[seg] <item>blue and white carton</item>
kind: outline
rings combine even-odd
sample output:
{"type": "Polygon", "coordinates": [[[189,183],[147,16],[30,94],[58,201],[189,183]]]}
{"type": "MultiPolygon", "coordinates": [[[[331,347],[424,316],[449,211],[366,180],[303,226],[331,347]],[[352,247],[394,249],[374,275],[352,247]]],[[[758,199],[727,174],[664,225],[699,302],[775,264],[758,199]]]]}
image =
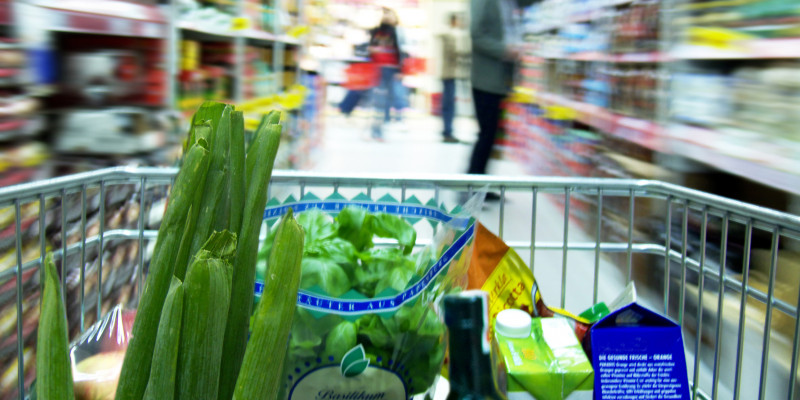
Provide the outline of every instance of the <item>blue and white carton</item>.
{"type": "Polygon", "coordinates": [[[590,337],[592,363],[595,371],[594,400],[690,400],[690,391],[681,328],[675,322],[636,303],[632,303],[617,310],[600,320],[591,328],[590,337]]]}

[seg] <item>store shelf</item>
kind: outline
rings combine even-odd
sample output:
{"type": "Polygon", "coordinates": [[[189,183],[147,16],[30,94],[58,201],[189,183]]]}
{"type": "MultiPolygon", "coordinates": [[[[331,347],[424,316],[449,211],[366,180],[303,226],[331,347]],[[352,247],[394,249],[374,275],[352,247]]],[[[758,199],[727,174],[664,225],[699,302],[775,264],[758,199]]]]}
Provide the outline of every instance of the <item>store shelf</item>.
{"type": "Polygon", "coordinates": [[[178,27],[183,31],[183,35],[186,39],[202,41],[232,41],[235,36],[234,32],[227,30],[212,30],[206,29],[201,26],[190,21],[182,21],[178,23],[178,27]]]}
{"type": "Polygon", "coordinates": [[[243,35],[247,38],[255,41],[268,42],[270,43],[279,42],[291,45],[299,45],[299,40],[285,34],[281,35],[276,35],[272,33],[260,30],[254,29],[243,30],[243,35]]]}
{"type": "Polygon", "coordinates": [[[293,45],[299,45],[299,40],[287,35],[276,35],[272,33],[256,29],[249,29],[240,31],[228,30],[212,30],[206,29],[201,26],[190,21],[181,21],[178,25],[188,39],[203,41],[229,41],[240,35],[245,38],[252,41],[271,44],[277,42],[293,45]]]}
{"type": "Polygon", "coordinates": [[[745,144],[733,148],[725,133],[711,129],[684,125],[672,125],[668,131],[671,138],[670,146],[673,153],[678,154],[723,171],[800,196],[800,162],[790,156],[781,156],[775,151],[759,150],[745,144]],[[721,148],[724,144],[728,148],[721,148]]]}
{"type": "Polygon", "coordinates": [[[569,23],[582,23],[589,22],[599,17],[600,9],[591,9],[593,10],[584,11],[577,13],[571,15],[568,19],[569,23]]]}
{"type": "Polygon", "coordinates": [[[665,151],[662,134],[663,130],[661,126],[651,121],[620,115],[598,106],[570,100],[554,94],[539,94],[539,99],[544,103],[566,107],[576,111],[578,121],[617,138],[631,142],[655,151],[665,151]]]}
{"type": "Polygon", "coordinates": [[[33,3],[40,6],[44,12],[41,16],[46,19],[48,29],[54,31],[151,38],[166,38],[167,26],[166,18],[158,7],[113,0],[106,0],[89,2],[74,0],[38,0],[33,3]]]}
{"type": "Polygon", "coordinates": [[[670,58],[674,59],[693,60],[720,60],[743,59],[771,59],[800,58],[800,38],[782,38],[780,39],[764,39],[741,42],[736,45],[729,48],[718,48],[710,46],[692,45],[687,44],[676,46],[670,53],[670,58]]]}
{"type": "Polygon", "coordinates": [[[800,196],[800,174],[797,173],[800,169],[791,170],[791,164],[798,165],[797,161],[788,159],[776,159],[775,155],[751,151],[747,151],[747,158],[726,154],[718,149],[712,148],[697,142],[704,139],[716,138],[714,142],[706,143],[724,143],[723,134],[709,129],[700,128],[683,125],[678,125],[670,128],[671,134],[686,137],[698,135],[694,141],[675,139],[669,142],[673,152],[701,163],[738,176],[800,196]],[[782,163],[784,168],[777,167],[774,163],[782,163]]]}
{"type": "Polygon", "coordinates": [[[657,63],[670,61],[670,55],[659,52],[642,52],[638,53],[630,53],[614,54],[609,56],[610,62],[625,63],[657,63]]]}
{"type": "Polygon", "coordinates": [[[599,62],[624,63],[652,63],[669,62],[672,58],[670,55],[659,52],[637,52],[631,53],[609,54],[597,51],[588,51],[584,52],[580,52],[567,55],[552,55],[546,56],[543,58],[580,61],[599,62]]]}
{"type": "Polygon", "coordinates": [[[575,53],[564,58],[578,61],[608,61],[608,56],[602,52],[592,51],[585,52],[575,53]]]}

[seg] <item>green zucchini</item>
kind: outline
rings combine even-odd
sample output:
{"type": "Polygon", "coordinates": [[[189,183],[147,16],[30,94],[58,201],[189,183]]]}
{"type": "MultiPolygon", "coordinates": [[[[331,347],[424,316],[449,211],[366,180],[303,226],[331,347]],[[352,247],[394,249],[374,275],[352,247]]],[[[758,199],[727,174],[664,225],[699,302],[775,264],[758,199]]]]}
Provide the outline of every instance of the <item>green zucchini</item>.
{"type": "Polygon", "coordinates": [[[68,330],[66,316],[66,311],[63,300],[57,270],[50,253],[45,258],[43,269],[43,284],[40,315],[37,336],[36,371],[36,386],[37,398],[41,400],[74,399],[74,393],[68,344],[68,330]]]}
{"type": "MultiPolygon", "coordinates": [[[[220,389],[218,399],[227,400],[231,398],[245,351],[254,294],[255,274],[255,267],[259,243],[259,235],[263,220],[263,214],[267,199],[267,190],[280,140],[281,132],[281,125],[262,124],[262,128],[258,131],[245,160],[248,172],[247,178],[248,184],[242,225],[238,237],[237,253],[233,262],[233,278],[230,303],[225,333],[222,366],[220,376],[220,389]]],[[[264,120],[270,117],[265,116],[264,120]]]]}
{"type": "Polygon", "coordinates": [[[158,333],[154,349],[149,379],[143,399],[148,400],[173,400],[176,383],[176,374],[179,342],[181,329],[184,293],[181,281],[173,276],[161,315],[158,327],[158,333]]]}
{"type": "Polygon", "coordinates": [[[215,241],[209,240],[210,245],[201,249],[188,269],[184,283],[184,305],[180,338],[176,388],[176,399],[190,400],[211,399],[217,398],[222,351],[230,294],[229,273],[230,266],[218,249],[232,249],[237,245],[224,243],[225,237],[235,243],[235,236],[228,231],[217,234],[222,236],[223,240],[215,241]]]}
{"type": "Polygon", "coordinates": [[[184,164],[179,171],[171,190],[168,205],[160,227],[145,286],[139,304],[130,339],[123,363],[115,399],[120,400],[142,400],[150,373],[150,368],[162,307],[171,282],[183,232],[195,189],[204,181],[208,170],[209,154],[205,140],[201,138],[191,147],[184,160],[184,164]]]}
{"type": "Polygon", "coordinates": [[[284,348],[288,340],[293,320],[301,274],[301,264],[304,240],[303,228],[295,221],[291,209],[282,219],[277,229],[273,249],[270,255],[264,293],[254,316],[253,330],[247,346],[242,366],[237,379],[233,400],[276,399],[280,382],[282,377],[285,354],[284,348]]]}

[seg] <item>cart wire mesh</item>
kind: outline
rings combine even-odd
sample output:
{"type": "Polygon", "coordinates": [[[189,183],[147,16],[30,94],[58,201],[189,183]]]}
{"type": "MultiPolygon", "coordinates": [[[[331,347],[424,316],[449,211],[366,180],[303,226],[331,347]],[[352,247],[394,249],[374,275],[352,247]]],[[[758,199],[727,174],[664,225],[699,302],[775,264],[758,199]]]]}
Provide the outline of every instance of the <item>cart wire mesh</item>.
{"type": "MultiPolygon", "coordinates": [[[[800,272],[797,262],[800,245],[800,217],[658,181],[584,178],[556,178],[449,175],[360,175],[340,176],[303,172],[275,171],[269,196],[279,198],[363,193],[373,198],[389,195],[402,201],[413,198],[442,204],[458,202],[458,194],[488,188],[501,194],[500,203],[486,207],[480,221],[527,259],[547,300],[574,312],[610,298],[630,281],[636,284],[640,302],[670,317],[682,327],[693,399],[799,399],[797,366],[800,343],[800,319],[798,315],[800,272]]],[[[35,348],[39,290],[38,270],[47,252],[52,252],[59,268],[66,303],[71,337],[76,337],[117,303],[134,306],[143,286],[149,254],[176,169],[119,167],[94,171],[0,189],[0,320],[0,399],[23,399],[35,373],[35,348]]]]}

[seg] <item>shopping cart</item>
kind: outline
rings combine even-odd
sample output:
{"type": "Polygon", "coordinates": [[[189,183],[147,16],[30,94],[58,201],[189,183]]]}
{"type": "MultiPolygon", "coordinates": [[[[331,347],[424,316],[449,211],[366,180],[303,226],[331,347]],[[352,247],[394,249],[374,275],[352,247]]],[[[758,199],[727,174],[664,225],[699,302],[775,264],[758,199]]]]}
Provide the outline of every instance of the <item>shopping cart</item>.
{"type": "MultiPolygon", "coordinates": [[[[547,302],[578,311],[610,295],[631,280],[636,283],[642,302],[676,320],[683,328],[689,375],[694,398],[775,399],[798,399],[798,352],[800,344],[796,271],[784,267],[800,240],[799,217],[661,182],[580,178],[517,178],[440,175],[337,176],[303,172],[275,171],[270,188],[270,197],[299,199],[311,192],[321,199],[335,192],[347,196],[362,192],[375,199],[389,195],[400,201],[450,203],[456,193],[489,187],[506,200],[485,210],[481,220],[529,261],[547,302]]],[[[0,242],[10,259],[0,259],[0,308],[2,315],[0,346],[3,378],[1,399],[23,398],[33,376],[39,285],[37,272],[45,251],[52,251],[60,269],[73,336],[98,319],[113,303],[134,304],[143,283],[145,268],[168,188],[177,170],[117,167],[0,189],[0,220],[7,228],[0,232],[0,242]]]]}

